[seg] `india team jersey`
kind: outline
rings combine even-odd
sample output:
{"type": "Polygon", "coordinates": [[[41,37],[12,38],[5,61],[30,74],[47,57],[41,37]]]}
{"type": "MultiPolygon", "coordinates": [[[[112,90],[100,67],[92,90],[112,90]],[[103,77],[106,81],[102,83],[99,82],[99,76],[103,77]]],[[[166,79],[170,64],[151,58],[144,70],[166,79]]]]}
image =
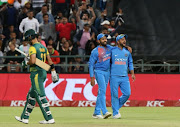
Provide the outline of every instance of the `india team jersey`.
{"type": "Polygon", "coordinates": [[[111,77],[112,75],[121,76],[128,76],[128,67],[130,71],[133,70],[134,70],[133,65],[133,61],[131,53],[125,48],[122,49],[122,51],[119,47],[115,47],[112,49],[111,56],[111,77]]]}
{"type": "MultiPolygon", "coordinates": [[[[39,43],[36,43],[30,47],[29,50],[29,56],[33,54],[36,54],[36,58],[37,58],[44,62],[46,61],[46,57],[49,53],[47,50],[47,48],[43,46],[43,45],[39,43]]],[[[38,66],[34,64],[35,65],[31,65],[30,67],[30,71],[45,70],[43,69],[38,66]]]]}
{"type": "Polygon", "coordinates": [[[89,69],[90,77],[93,77],[94,75],[94,70],[96,70],[109,71],[110,69],[110,64],[111,52],[112,46],[108,45],[107,46],[106,48],[102,46],[98,46],[94,49],[93,50],[91,53],[89,61],[89,69]]]}

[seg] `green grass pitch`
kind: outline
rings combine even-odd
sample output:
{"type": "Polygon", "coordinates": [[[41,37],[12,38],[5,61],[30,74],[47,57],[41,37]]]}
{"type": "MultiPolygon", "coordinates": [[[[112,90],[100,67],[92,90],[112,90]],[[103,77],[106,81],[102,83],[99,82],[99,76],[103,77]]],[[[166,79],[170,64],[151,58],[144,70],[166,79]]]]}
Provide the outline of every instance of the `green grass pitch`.
{"type": "MultiPolygon", "coordinates": [[[[92,116],[94,109],[93,107],[52,107],[50,108],[56,123],[52,125],[41,125],[37,122],[44,119],[40,111],[39,107],[36,107],[33,111],[30,117],[29,124],[27,125],[24,124],[15,120],[14,117],[16,115],[20,115],[23,109],[22,107],[0,107],[0,127],[180,127],[180,108],[178,107],[124,107],[120,110],[122,117],[122,119],[112,119],[112,116],[108,119],[93,119],[92,116]]],[[[112,108],[108,108],[109,111],[112,111],[112,108]]]]}

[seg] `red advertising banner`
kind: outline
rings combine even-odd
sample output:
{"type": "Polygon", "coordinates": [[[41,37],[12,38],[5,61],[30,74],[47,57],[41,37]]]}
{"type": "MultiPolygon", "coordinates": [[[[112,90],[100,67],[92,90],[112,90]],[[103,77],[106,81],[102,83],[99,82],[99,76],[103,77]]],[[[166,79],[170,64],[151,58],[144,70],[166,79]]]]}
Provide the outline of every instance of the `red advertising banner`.
{"type": "MultiPolygon", "coordinates": [[[[165,106],[180,106],[180,74],[136,74],[136,82],[132,82],[130,78],[131,88],[131,95],[129,99],[124,106],[146,106],[153,107],[160,106],[158,107],[165,106]]],[[[56,83],[52,83],[50,74],[48,74],[45,83],[44,81],[45,91],[48,99],[51,106],[64,106],[85,107],[94,106],[97,94],[98,88],[97,83],[93,88],[90,84],[90,79],[88,74],[60,74],[60,80],[56,83]]],[[[30,81],[30,74],[0,74],[0,106],[23,106],[25,102],[28,91],[31,86],[30,81]]],[[[106,94],[107,106],[111,106],[110,101],[110,86],[108,85],[106,94]]],[[[121,93],[119,89],[119,96],[121,96],[121,93]]]]}

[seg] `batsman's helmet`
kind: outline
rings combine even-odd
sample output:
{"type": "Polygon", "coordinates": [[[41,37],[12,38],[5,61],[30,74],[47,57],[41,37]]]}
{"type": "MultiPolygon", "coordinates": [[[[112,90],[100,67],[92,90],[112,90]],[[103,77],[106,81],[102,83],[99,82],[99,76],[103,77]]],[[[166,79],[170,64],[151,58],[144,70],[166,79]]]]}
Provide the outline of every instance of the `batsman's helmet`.
{"type": "Polygon", "coordinates": [[[24,35],[24,40],[27,41],[31,41],[31,40],[36,38],[37,36],[36,32],[32,29],[30,29],[26,31],[24,35]]]}

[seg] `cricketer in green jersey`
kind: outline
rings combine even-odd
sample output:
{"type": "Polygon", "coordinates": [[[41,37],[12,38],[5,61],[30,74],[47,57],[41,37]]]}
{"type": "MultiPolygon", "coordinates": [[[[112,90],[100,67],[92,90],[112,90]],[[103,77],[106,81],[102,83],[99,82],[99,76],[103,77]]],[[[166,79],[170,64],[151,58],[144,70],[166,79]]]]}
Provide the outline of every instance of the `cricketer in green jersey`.
{"type": "Polygon", "coordinates": [[[37,101],[45,119],[45,120],[38,122],[41,124],[51,124],[55,123],[55,122],[52,116],[51,112],[49,108],[49,104],[46,98],[44,87],[44,85],[43,84],[46,78],[47,74],[45,70],[40,67],[36,65],[35,66],[36,58],[37,58],[42,61],[45,62],[47,57],[48,64],[51,66],[51,72],[52,80],[53,82],[57,82],[59,78],[54,68],[54,65],[46,48],[38,42],[37,37],[37,36],[34,30],[31,29],[27,31],[26,32],[24,36],[26,41],[27,39],[31,46],[29,50],[29,62],[26,64],[30,65],[30,70],[31,74],[30,75],[31,83],[31,87],[27,95],[27,98],[25,106],[22,115],[21,113],[21,117],[15,116],[16,120],[21,121],[19,122],[26,123],[26,125],[29,121],[29,116],[35,106],[36,101],[37,101]]]}

